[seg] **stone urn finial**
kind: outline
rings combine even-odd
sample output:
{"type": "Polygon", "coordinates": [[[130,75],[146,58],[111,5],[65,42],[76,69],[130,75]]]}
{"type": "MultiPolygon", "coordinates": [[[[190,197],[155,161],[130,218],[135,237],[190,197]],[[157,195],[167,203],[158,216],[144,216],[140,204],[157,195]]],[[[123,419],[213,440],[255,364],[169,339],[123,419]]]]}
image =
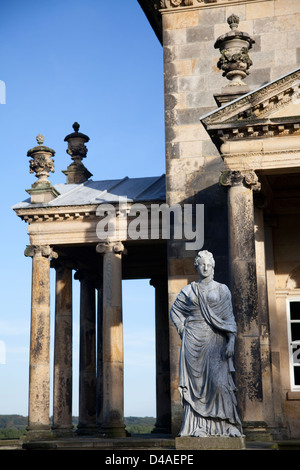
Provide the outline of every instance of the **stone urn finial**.
{"type": "Polygon", "coordinates": [[[90,140],[88,136],[84,134],[79,132],[80,125],[75,121],[73,125],[74,132],[70,134],[65,137],[64,141],[68,142],[68,147],[66,151],[71,157],[73,161],[63,173],[67,175],[67,183],[81,183],[87,180],[92,175],[85,167],[82,162],[82,158],[86,158],[88,149],[85,144],[87,142],[90,140]]]}
{"type": "Polygon", "coordinates": [[[30,173],[35,173],[37,180],[27,192],[31,195],[31,203],[41,203],[48,202],[54,198],[59,194],[48,179],[50,172],[54,173],[54,164],[53,157],[55,154],[55,150],[43,145],[45,139],[43,135],[39,134],[36,138],[38,145],[27,151],[27,156],[32,158],[29,160],[30,166],[30,173]]]}
{"type": "Polygon", "coordinates": [[[248,53],[255,41],[250,37],[248,33],[243,32],[238,29],[239,23],[239,16],[233,14],[228,17],[227,22],[230,28],[230,31],[218,37],[215,43],[214,47],[220,50],[221,56],[217,64],[219,69],[223,70],[223,74],[227,79],[231,81],[231,85],[238,86],[243,85],[242,81],[249,73],[248,69],[252,66],[252,61],[248,53]]]}
{"type": "Polygon", "coordinates": [[[79,132],[80,125],[75,121],[73,125],[74,132],[66,136],[64,140],[68,142],[68,147],[66,151],[71,157],[74,163],[80,164],[83,158],[85,158],[88,150],[84,144],[89,141],[89,137],[84,134],[80,133],[79,132]]]}
{"type": "Polygon", "coordinates": [[[27,151],[27,156],[31,157],[30,164],[30,173],[34,173],[39,180],[35,183],[35,187],[44,185],[47,183],[49,183],[48,178],[50,172],[54,173],[54,165],[53,156],[55,155],[55,151],[50,148],[43,145],[45,138],[40,133],[36,138],[38,144],[39,145],[27,151]]]}

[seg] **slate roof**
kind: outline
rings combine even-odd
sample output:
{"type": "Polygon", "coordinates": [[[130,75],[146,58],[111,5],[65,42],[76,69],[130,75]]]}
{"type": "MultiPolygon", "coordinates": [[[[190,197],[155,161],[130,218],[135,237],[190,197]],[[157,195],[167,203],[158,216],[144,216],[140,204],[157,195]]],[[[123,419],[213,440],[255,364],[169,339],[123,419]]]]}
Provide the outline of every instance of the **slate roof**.
{"type": "Polygon", "coordinates": [[[60,194],[59,196],[47,203],[39,204],[30,204],[30,197],[24,201],[13,206],[13,209],[22,209],[38,207],[53,207],[66,206],[89,205],[104,203],[110,203],[119,202],[120,197],[126,197],[129,202],[140,202],[165,201],[166,197],[165,180],[165,174],[158,177],[150,177],[132,178],[126,177],[121,179],[97,181],[89,180],[81,184],[55,184],[54,187],[60,194]]]}

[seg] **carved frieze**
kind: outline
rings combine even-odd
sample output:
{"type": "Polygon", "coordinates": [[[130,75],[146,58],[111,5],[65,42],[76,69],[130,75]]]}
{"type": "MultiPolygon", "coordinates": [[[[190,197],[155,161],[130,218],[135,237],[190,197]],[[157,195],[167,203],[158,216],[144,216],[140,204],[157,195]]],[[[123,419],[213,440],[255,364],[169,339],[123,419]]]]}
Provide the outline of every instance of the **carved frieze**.
{"type": "Polygon", "coordinates": [[[268,116],[278,110],[282,109],[287,106],[294,101],[299,100],[300,96],[300,82],[280,92],[274,90],[275,94],[267,97],[260,102],[256,104],[251,108],[242,112],[237,115],[237,120],[250,120],[254,118],[263,118],[268,116]]]}
{"type": "MultiPolygon", "coordinates": [[[[232,4],[232,0],[159,0],[161,1],[156,0],[154,4],[155,9],[168,10],[179,10],[183,8],[185,9],[199,7],[204,7],[209,6],[212,4],[216,4],[228,5],[232,4]]],[[[238,3],[247,3],[255,0],[242,0],[238,3]]]]}

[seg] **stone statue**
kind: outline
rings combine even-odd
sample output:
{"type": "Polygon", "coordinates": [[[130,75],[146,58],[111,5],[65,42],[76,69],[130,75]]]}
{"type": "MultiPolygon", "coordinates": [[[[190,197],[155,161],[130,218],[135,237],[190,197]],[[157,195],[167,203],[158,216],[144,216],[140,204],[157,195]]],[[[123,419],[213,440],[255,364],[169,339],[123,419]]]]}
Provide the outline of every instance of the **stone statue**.
{"type": "Polygon", "coordinates": [[[200,251],[196,257],[194,264],[198,271],[200,279],[198,282],[193,282],[182,289],[171,308],[170,316],[182,339],[181,346],[179,370],[179,389],[184,410],[184,416],[179,436],[192,436],[197,437],[218,436],[239,437],[243,436],[241,424],[237,411],[237,404],[235,394],[236,389],[232,378],[234,346],[236,331],[236,323],[233,315],[230,291],[226,285],[213,281],[215,261],[212,254],[207,251],[200,251]]]}

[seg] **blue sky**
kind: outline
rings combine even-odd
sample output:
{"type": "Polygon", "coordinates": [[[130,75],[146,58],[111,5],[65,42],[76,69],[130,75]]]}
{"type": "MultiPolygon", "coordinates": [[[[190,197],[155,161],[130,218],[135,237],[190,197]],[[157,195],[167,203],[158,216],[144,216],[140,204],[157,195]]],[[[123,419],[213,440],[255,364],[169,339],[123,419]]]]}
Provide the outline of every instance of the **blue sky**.
{"type": "MultiPolygon", "coordinates": [[[[6,85],[6,104],[0,104],[1,168],[1,245],[2,249],[1,276],[0,345],[5,346],[5,360],[0,358],[0,414],[16,413],[27,415],[30,322],[31,260],[24,257],[25,246],[29,243],[26,224],[16,216],[10,207],[29,196],[25,191],[37,180],[29,171],[28,149],[36,145],[36,136],[40,133],[45,136],[45,144],[55,150],[55,173],[50,175],[51,183],[66,182],[63,173],[70,161],[63,138],[72,131],[72,124],[76,121],[80,123],[80,131],[90,136],[85,164],[95,180],[126,177],[157,176],[165,173],[163,97],[163,71],[162,48],[136,0],[25,0],[2,0],[0,7],[0,78],[6,85]]],[[[155,416],[154,323],[154,290],[147,281],[124,282],[125,415],[155,416]]],[[[78,398],[77,388],[78,372],[78,293],[75,287],[74,300],[74,413],[77,414],[78,398]]]]}

